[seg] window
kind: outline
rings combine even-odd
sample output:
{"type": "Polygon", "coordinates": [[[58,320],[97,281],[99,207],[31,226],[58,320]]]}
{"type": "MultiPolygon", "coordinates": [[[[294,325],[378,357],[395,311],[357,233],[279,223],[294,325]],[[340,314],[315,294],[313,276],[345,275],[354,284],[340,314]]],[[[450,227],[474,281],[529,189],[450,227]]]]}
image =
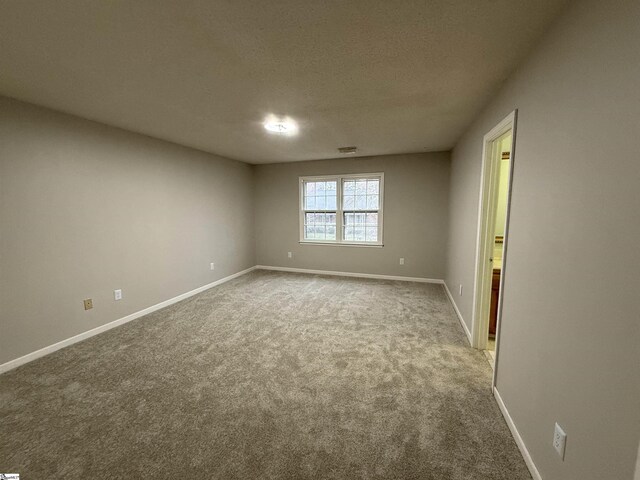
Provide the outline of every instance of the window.
{"type": "Polygon", "coordinates": [[[300,241],[306,243],[342,244],[351,245],[373,245],[382,246],[383,173],[373,174],[345,175],[321,177],[300,177],[300,241]]]}

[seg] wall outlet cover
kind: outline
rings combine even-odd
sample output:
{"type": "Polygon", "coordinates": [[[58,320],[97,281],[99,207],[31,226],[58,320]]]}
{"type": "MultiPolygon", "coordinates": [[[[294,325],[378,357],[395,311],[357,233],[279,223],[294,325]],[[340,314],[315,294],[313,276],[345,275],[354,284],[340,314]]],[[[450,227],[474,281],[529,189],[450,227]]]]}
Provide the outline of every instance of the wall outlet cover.
{"type": "Polygon", "coordinates": [[[93,307],[92,299],[86,299],[83,301],[84,305],[84,309],[87,310],[92,309],[93,307]]]}
{"type": "Polygon", "coordinates": [[[557,422],[555,425],[553,441],[553,446],[562,460],[564,460],[565,454],[566,443],[566,439],[567,435],[557,422]]]}
{"type": "Polygon", "coordinates": [[[122,290],[120,289],[116,289],[118,290],[114,290],[114,299],[117,301],[122,299],[122,290]]]}

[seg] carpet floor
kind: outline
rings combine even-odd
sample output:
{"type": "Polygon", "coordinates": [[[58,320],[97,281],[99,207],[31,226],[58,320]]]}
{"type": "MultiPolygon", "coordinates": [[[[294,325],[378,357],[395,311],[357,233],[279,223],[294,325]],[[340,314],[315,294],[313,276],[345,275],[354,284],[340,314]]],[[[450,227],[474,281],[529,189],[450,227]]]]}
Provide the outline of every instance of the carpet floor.
{"type": "Polygon", "coordinates": [[[0,375],[0,472],[16,472],[26,479],[135,479],[168,478],[199,479],[440,479],[454,480],[493,479],[517,480],[531,478],[490,391],[491,371],[483,353],[470,348],[441,285],[255,271],[176,304],[0,375]]]}

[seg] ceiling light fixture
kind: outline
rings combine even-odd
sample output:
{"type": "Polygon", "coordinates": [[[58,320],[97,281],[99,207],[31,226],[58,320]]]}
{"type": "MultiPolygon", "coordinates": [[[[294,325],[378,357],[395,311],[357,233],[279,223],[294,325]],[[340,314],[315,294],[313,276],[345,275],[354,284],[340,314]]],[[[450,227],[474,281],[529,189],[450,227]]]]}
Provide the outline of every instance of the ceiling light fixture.
{"type": "Polygon", "coordinates": [[[287,117],[279,118],[271,114],[263,123],[264,128],[269,132],[274,134],[283,135],[289,136],[294,135],[298,132],[298,127],[296,122],[291,119],[287,117]]]}

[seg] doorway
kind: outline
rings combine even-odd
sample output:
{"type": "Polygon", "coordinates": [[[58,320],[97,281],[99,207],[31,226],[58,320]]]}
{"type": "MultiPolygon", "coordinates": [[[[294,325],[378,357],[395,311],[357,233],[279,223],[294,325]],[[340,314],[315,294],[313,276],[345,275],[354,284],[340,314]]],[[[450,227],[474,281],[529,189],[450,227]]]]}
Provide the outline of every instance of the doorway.
{"type": "Polygon", "coordinates": [[[497,370],[500,342],[499,336],[506,268],[506,259],[508,243],[508,232],[514,155],[515,151],[516,112],[515,110],[484,136],[479,212],[472,328],[473,346],[484,351],[494,370],[494,386],[497,370]]]}

